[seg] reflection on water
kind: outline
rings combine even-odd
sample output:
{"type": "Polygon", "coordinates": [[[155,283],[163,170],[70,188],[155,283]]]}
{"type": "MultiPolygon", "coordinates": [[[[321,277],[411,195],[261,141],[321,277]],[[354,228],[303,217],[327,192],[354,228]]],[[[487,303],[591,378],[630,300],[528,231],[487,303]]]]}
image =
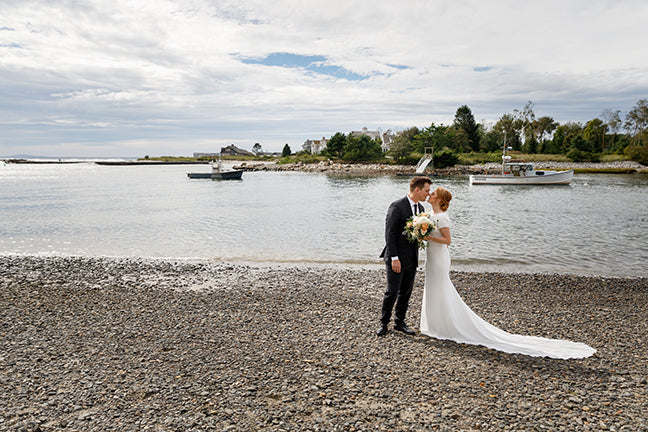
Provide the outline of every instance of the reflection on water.
{"type": "MultiPolygon", "coordinates": [[[[7,165],[0,167],[0,253],[57,254],[191,258],[300,263],[359,263],[381,265],[378,256],[383,246],[385,212],[390,202],[405,195],[410,177],[396,176],[351,176],[301,173],[247,172],[242,181],[188,180],[185,172],[200,170],[195,166],[110,167],[91,164],[57,165],[7,165]]],[[[434,185],[445,187],[454,194],[450,209],[453,238],[451,250],[454,269],[523,272],[550,272],[620,276],[646,276],[648,219],[646,196],[648,177],[644,175],[596,175],[576,175],[571,186],[469,186],[467,177],[433,177],[434,185]]]]}

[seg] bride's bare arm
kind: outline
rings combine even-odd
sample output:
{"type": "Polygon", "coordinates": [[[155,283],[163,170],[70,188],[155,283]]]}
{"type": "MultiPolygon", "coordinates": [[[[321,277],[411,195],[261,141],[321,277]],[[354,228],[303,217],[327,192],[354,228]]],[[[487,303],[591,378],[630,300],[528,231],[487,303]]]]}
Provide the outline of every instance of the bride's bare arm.
{"type": "Polygon", "coordinates": [[[431,236],[425,237],[425,240],[431,241],[436,243],[450,245],[451,243],[451,235],[450,230],[448,227],[444,227],[439,230],[441,237],[435,237],[431,236]]]}

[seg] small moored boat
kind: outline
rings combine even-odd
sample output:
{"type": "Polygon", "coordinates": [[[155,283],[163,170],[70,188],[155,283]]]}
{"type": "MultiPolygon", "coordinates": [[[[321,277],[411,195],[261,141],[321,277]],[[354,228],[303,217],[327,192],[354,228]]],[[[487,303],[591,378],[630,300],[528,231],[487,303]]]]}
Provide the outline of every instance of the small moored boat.
{"type": "Polygon", "coordinates": [[[569,185],[573,177],[574,170],[561,171],[541,170],[535,170],[533,163],[516,160],[511,160],[511,156],[505,154],[512,149],[505,144],[502,157],[502,173],[490,175],[470,175],[470,185],[488,184],[499,185],[569,185]]]}
{"type": "Polygon", "coordinates": [[[212,173],[186,173],[190,179],[206,179],[229,180],[238,180],[242,179],[243,170],[231,170],[227,171],[223,169],[221,160],[212,162],[212,173]]]}

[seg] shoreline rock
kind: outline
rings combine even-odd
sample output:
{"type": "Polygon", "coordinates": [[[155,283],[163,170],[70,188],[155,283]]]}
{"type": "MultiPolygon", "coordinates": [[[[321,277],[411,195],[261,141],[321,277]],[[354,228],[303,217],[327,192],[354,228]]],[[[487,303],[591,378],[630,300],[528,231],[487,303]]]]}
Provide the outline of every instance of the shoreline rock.
{"type": "MultiPolygon", "coordinates": [[[[328,160],[312,164],[306,164],[302,162],[283,164],[278,164],[274,162],[243,162],[234,165],[233,169],[248,171],[288,171],[345,174],[361,174],[376,175],[385,174],[408,175],[417,175],[413,165],[361,164],[340,163],[328,160]]],[[[544,162],[534,162],[535,169],[556,170],[583,169],[616,170],[622,170],[622,173],[645,172],[648,168],[634,161],[623,161],[600,163],[590,163],[556,162],[546,161],[544,162]]],[[[495,163],[472,165],[458,165],[446,168],[430,170],[418,175],[458,175],[481,174],[496,174],[501,172],[501,164],[495,163]]]]}
{"type": "MultiPolygon", "coordinates": [[[[452,280],[465,301],[486,320],[509,331],[586,342],[599,350],[592,358],[566,361],[506,354],[480,347],[416,336],[408,337],[393,331],[380,340],[374,335],[384,286],[383,270],[327,268],[266,268],[220,262],[63,257],[0,256],[0,386],[0,430],[31,431],[141,430],[396,431],[421,430],[647,430],[648,323],[644,314],[648,304],[648,278],[626,279],[549,275],[452,272],[452,280]]],[[[407,321],[417,328],[423,279],[418,275],[407,321]]]]}

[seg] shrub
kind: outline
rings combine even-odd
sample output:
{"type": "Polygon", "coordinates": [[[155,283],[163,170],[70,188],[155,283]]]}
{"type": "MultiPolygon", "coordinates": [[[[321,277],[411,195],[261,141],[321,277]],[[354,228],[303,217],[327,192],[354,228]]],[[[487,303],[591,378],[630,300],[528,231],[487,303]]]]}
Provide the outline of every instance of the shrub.
{"type": "Polygon", "coordinates": [[[648,165],[648,145],[639,146],[637,145],[627,146],[624,152],[631,160],[638,162],[643,165],[648,165]]]}
{"type": "Polygon", "coordinates": [[[434,163],[434,168],[441,168],[450,167],[456,165],[459,161],[459,157],[454,153],[450,151],[445,150],[434,154],[433,165],[434,163]]]}
{"type": "Polygon", "coordinates": [[[408,155],[397,159],[398,164],[407,165],[417,165],[417,164],[423,155],[417,152],[413,152],[408,155]]]}
{"type": "Polygon", "coordinates": [[[580,150],[576,148],[573,148],[565,155],[574,162],[600,162],[600,157],[597,153],[592,153],[580,150]]]}

